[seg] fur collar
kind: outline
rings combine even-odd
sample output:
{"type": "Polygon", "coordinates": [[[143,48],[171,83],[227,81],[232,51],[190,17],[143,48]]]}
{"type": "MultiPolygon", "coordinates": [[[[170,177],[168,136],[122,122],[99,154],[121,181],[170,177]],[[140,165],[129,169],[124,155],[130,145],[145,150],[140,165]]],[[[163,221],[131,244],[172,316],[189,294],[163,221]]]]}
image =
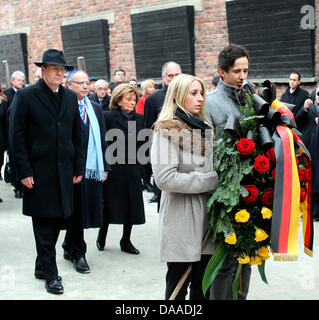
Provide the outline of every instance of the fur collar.
{"type": "Polygon", "coordinates": [[[211,153],[212,149],[213,138],[211,134],[208,138],[203,138],[198,130],[193,129],[184,122],[179,118],[175,116],[173,119],[160,121],[161,122],[157,123],[154,129],[155,132],[160,132],[160,134],[169,138],[171,142],[179,145],[180,149],[188,151],[195,154],[199,154],[203,156],[211,153]]]}

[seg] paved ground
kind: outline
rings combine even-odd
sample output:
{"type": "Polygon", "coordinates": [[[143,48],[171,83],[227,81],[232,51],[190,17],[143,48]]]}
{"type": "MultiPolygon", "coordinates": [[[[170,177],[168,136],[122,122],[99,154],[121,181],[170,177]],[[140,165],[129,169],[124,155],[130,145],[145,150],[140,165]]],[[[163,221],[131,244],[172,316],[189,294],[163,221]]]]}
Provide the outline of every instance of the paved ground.
{"type": "MultiPolygon", "coordinates": [[[[133,227],[132,236],[132,242],[142,253],[136,257],[120,251],[119,242],[122,232],[122,226],[110,225],[105,251],[101,252],[97,250],[95,243],[98,229],[90,229],[85,231],[85,238],[88,246],[87,259],[92,273],[84,275],[76,272],[70,262],[63,259],[61,245],[64,235],[64,230],[60,235],[57,247],[57,261],[60,274],[63,278],[63,283],[65,291],[63,295],[56,295],[48,294],[44,288],[44,282],[33,277],[35,254],[35,247],[31,223],[31,219],[21,214],[21,200],[15,199],[12,187],[0,180],[0,196],[4,201],[0,206],[0,300],[117,300],[162,300],[164,295],[164,284],[166,265],[159,262],[158,233],[158,217],[155,204],[149,204],[147,200],[153,195],[144,191],[146,215],[146,224],[133,227]]],[[[269,285],[264,284],[259,276],[257,268],[253,268],[250,290],[248,300],[314,300],[319,299],[318,248],[319,238],[315,232],[315,250],[313,259],[303,253],[301,230],[300,226],[300,252],[298,262],[275,262],[271,259],[266,262],[266,272],[269,285]]],[[[318,221],[315,225],[315,231],[319,230],[318,221]]]]}

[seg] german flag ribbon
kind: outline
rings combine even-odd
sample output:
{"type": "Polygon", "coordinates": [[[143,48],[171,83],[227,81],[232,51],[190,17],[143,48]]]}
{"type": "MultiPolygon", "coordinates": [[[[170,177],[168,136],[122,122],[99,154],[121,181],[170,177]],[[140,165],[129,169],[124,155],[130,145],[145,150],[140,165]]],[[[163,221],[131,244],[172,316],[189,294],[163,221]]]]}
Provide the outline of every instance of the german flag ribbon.
{"type": "MultiPolygon", "coordinates": [[[[311,182],[308,182],[306,200],[300,203],[300,184],[295,152],[295,143],[299,146],[299,151],[304,153],[310,160],[310,154],[300,139],[292,130],[289,126],[285,125],[278,125],[272,137],[274,142],[274,147],[276,158],[276,165],[275,188],[273,206],[273,210],[271,234],[271,245],[275,260],[296,260],[298,255],[298,232],[299,220],[301,216],[301,210],[303,215],[303,231],[305,251],[307,254],[312,255],[313,234],[313,225],[311,211],[311,182]]],[[[294,115],[283,103],[276,99],[270,106],[278,111],[287,119],[292,120],[294,115]]]]}

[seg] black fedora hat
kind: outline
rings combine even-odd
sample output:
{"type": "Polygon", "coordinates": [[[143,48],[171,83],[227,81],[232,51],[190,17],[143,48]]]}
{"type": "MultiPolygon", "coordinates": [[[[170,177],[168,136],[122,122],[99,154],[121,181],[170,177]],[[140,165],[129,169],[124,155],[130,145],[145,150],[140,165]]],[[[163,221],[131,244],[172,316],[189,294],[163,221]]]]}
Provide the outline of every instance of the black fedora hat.
{"type": "Polygon", "coordinates": [[[40,67],[44,64],[49,64],[62,66],[66,68],[67,70],[71,70],[75,67],[66,64],[65,58],[63,52],[55,49],[49,49],[45,51],[44,52],[42,58],[42,62],[35,62],[35,66],[36,64],[39,68],[40,67]]]}

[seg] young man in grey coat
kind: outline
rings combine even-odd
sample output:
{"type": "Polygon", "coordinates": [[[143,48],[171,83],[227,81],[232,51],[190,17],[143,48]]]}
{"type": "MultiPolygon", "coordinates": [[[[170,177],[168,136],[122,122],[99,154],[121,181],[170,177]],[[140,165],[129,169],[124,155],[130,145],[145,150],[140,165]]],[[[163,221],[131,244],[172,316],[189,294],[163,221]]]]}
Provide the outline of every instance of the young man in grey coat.
{"type": "MultiPolygon", "coordinates": [[[[241,115],[239,107],[244,104],[242,87],[248,75],[249,57],[247,50],[243,47],[235,44],[230,44],[221,51],[218,58],[218,70],[221,77],[219,81],[217,89],[210,91],[207,96],[205,106],[205,113],[208,119],[215,128],[215,139],[218,139],[218,133],[224,129],[228,116],[232,114],[239,117],[241,115]]],[[[211,288],[211,299],[216,300],[232,300],[232,285],[237,269],[237,263],[236,259],[232,257],[228,257],[225,261],[223,265],[215,279],[211,288]]],[[[246,299],[248,292],[251,273],[251,266],[244,264],[242,270],[242,290],[238,294],[238,299],[246,299]]]]}

